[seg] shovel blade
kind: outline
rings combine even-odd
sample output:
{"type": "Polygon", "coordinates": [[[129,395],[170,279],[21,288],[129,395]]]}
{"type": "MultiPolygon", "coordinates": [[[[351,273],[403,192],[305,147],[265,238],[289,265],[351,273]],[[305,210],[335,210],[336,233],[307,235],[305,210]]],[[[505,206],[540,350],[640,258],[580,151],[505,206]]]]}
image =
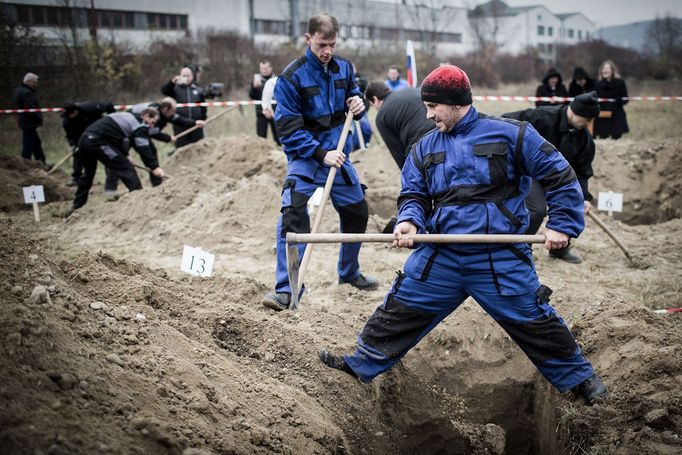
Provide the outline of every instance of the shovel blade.
{"type": "Polygon", "coordinates": [[[299,268],[300,266],[298,248],[297,244],[292,244],[287,242],[286,253],[288,278],[291,289],[291,297],[290,310],[297,310],[299,302],[299,268]]]}

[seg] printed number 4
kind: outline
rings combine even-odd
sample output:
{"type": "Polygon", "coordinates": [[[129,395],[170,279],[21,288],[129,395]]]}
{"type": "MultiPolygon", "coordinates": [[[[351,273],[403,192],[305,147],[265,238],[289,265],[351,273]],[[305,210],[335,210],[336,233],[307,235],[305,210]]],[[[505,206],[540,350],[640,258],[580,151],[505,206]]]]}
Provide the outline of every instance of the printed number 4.
{"type": "MultiPolygon", "coordinates": [[[[201,262],[197,270],[195,270],[198,274],[204,273],[205,269],[205,259],[202,258],[198,260],[201,262]]],[[[191,259],[190,266],[190,270],[193,270],[194,256],[192,256],[191,259]]]]}

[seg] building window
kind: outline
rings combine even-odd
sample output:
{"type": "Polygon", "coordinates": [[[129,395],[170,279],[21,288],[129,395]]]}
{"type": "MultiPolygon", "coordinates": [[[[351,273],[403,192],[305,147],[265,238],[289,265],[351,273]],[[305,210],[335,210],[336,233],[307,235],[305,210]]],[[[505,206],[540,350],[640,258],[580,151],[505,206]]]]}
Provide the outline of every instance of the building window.
{"type": "Polygon", "coordinates": [[[586,30],[585,37],[588,41],[590,38],[590,33],[587,31],[586,30]]]}
{"type": "Polygon", "coordinates": [[[554,47],[552,43],[548,43],[550,44],[547,44],[547,51],[550,53],[552,53],[554,49],[554,47]]]}
{"type": "Polygon", "coordinates": [[[578,39],[581,40],[582,40],[582,30],[578,30],[578,39]]]}
{"type": "Polygon", "coordinates": [[[548,36],[553,36],[553,27],[551,26],[549,26],[547,30],[548,32],[548,36]]]}
{"type": "Polygon", "coordinates": [[[574,38],[574,29],[568,29],[568,38],[574,38]]]}
{"type": "Polygon", "coordinates": [[[545,32],[545,27],[541,25],[540,24],[537,28],[537,34],[540,36],[544,36],[545,32]]]}
{"type": "MultiPolygon", "coordinates": [[[[1,9],[11,18],[16,18],[17,25],[32,26],[67,27],[74,26],[84,28],[89,26],[88,18],[94,13],[90,8],[78,7],[21,5],[9,3],[3,3],[1,9]]],[[[93,17],[95,25],[104,28],[129,29],[159,29],[186,30],[188,21],[187,15],[176,15],[153,13],[142,13],[131,11],[107,10],[96,8],[93,17]]]]}
{"type": "Polygon", "coordinates": [[[289,22],[287,21],[261,20],[258,19],[254,20],[255,32],[259,34],[287,35],[289,34],[289,22]]]}
{"type": "Polygon", "coordinates": [[[539,43],[538,45],[538,49],[543,52],[545,51],[545,44],[543,43],[539,43]]]}
{"type": "Polygon", "coordinates": [[[538,15],[537,18],[538,21],[542,21],[543,17],[542,15],[538,15]]]}

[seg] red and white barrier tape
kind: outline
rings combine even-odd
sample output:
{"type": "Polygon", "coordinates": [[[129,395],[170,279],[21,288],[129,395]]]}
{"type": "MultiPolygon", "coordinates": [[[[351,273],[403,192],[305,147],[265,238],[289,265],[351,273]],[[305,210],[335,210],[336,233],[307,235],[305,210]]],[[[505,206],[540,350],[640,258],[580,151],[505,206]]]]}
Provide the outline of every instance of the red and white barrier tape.
{"type": "MultiPolygon", "coordinates": [[[[568,97],[546,97],[524,96],[483,95],[482,95],[473,96],[474,101],[531,102],[539,101],[562,102],[569,102],[574,98],[568,97]]],[[[211,101],[213,102],[193,103],[178,103],[176,107],[201,107],[218,106],[226,107],[240,105],[245,106],[262,104],[260,101],[211,101]]],[[[682,101],[682,96],[635,96],[631,97],[624,97],[623,100],[634,101],[682,101]]],[[[34,108],[32,109],[0,109],[0,114],[32,113],[41,112],[62,112],[63,108],[34,108]]],[[[123,104],[113,106],[117,110],[125,110],[130,108],[135,105],[127,105],[123,104]]],[[[617,99],[609,98],[600,98],[599,102],[615,102],[617,99]]]]}
{"type": "Polygon", "coordinates": [[[660,309],[654,310],[655,315],[656,314],[663,314],[661,315],[671,314],[675,313],[682,312],[682,308],[666,308],[664,309],[660,309]]]}

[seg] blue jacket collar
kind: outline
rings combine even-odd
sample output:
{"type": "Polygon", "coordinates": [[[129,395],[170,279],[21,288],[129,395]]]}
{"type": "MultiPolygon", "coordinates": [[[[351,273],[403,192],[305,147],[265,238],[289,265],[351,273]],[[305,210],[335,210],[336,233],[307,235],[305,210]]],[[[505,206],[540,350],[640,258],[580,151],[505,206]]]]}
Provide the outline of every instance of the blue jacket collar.
{"type": "MultiPolygon", "coordinates": [[[[324,73],[324,66],[319,60],[315,54],[311,50],[309,46],[306,50],[306,55],[308,63],[316,70],[320,72],[324,73]]],[[[333,72],[336,73],[340,72],[340,68],[334,57],[332,57],[327,65],[329,72],[333,72]]]]}
{"type": "Polygon", "coordinates": [[[464,133],[469,130],[478,119],[478,113],[472,104],[470,108],[467,113],[454,127],[448,134],[455,135],[464,133]]]}

